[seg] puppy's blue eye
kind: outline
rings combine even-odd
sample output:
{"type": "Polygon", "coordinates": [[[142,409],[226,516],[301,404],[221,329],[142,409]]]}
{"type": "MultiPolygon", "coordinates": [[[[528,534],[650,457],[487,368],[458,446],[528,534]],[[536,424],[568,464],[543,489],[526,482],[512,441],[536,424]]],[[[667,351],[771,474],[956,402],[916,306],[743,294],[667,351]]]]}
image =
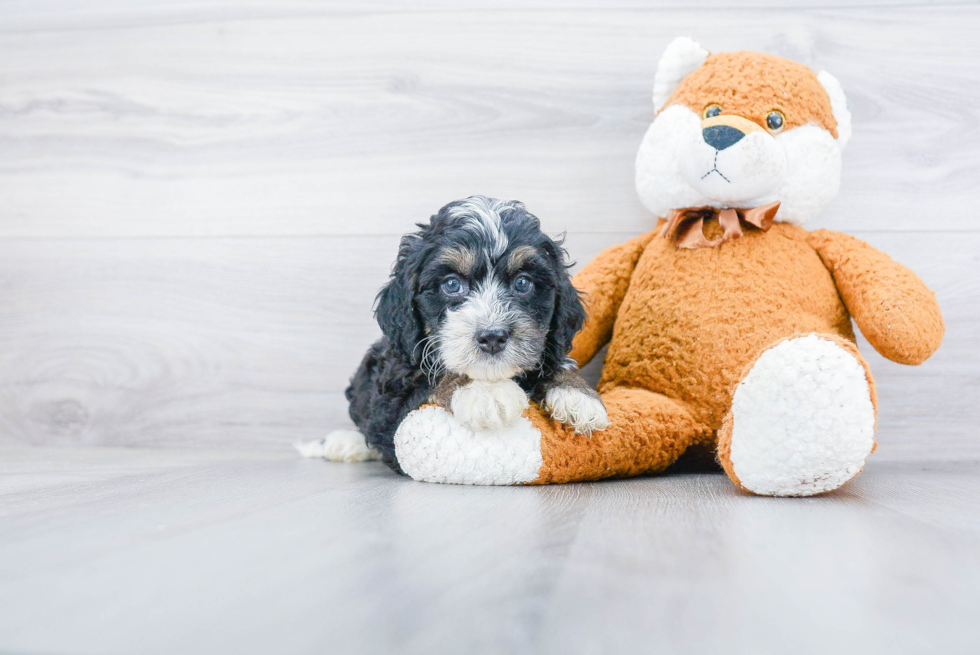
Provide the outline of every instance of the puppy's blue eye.
{"type": "Polygon", "coordinates": [[[457,295],[463,292],[463,284],[459,278],[451,277],[442,282],[441,288],[443,292],[449,295],[457,295]]]}
{"type": "Polygon", "coordinates": [[[513,288],[515,292],[523,294],[528,292],[532,289],[533,285],[532,281],[526,276],[523,275],[516,278],[513,283],[513,288]]]}

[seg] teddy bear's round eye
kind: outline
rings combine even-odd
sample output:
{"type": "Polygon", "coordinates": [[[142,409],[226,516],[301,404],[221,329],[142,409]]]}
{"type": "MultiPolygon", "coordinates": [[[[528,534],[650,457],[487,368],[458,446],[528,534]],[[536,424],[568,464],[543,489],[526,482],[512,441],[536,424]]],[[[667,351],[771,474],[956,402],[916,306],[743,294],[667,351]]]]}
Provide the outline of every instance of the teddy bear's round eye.
{"type": "Polygon", "coordinates": [[[722,110],[721,106],[715,103],[707,105],[703,111],[703,118],[707,119],[713,117],[720,115],[722,110]]]}
{"type": "Polygon", "coordinates": [[[785,117],[779,110],[773,110],[767,115],[766,124],[769,130],[775,133],[781,131],[785,124],[785,117]]]}

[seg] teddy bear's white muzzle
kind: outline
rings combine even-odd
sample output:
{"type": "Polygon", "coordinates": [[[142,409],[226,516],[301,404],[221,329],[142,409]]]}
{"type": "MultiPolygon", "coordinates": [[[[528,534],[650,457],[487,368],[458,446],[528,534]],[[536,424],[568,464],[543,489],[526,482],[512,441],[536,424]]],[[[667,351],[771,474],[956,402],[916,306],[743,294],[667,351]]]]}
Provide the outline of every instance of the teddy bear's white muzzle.
{"type": "MultiPolygon", "coordinates": [[[[763,131],[755,131],[740,137],[728,133],[716,135],[718,128],[709,128],[692,133],[689,147],[681,150],[679,154],[679,168],[682,176],[689,185],[709,199],[732,206],[756,206],[771,201],[771,196],[782,183],[787,171],[786,158],[781,147],[771,135],[763,131]]],[[[733,133],[735,128],[727,128],[733,133]]]]}

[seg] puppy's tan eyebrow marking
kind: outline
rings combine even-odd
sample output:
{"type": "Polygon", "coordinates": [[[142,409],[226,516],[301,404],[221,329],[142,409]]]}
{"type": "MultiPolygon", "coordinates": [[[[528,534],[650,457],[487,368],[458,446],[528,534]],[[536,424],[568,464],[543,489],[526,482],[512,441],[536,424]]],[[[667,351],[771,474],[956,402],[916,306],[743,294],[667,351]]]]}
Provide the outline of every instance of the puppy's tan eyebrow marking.
{"type": "Polygon", "coordinates": [[[456,269],[460,274],[466,275],[470,275],[475,268],[476,262],[476,253],[466,248],[460,247],[442,249],[439,255],[439,261],[449,265],[456,269]]]}
{"type": "Polygon", "coordinates": [[[513,273],[520,269],[528,260],[534,257],[538,254],[537,249],[531,246],[524,245],[517,248],[512,252],[508,260],[507,267],[508,273],[513,273]]]}

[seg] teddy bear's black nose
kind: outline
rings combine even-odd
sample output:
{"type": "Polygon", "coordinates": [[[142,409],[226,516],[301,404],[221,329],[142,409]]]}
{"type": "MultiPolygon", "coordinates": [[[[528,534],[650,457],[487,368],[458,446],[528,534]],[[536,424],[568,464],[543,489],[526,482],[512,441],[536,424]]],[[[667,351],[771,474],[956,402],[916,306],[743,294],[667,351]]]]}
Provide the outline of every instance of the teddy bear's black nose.
{"type": "Polygon", "coordinates": [[[704,141],[719,151],[727,148],[733,145],[742,139],[745,135],[745,133],[733,127],[725,125],[715,125],[702,129],[704,141]]]}

